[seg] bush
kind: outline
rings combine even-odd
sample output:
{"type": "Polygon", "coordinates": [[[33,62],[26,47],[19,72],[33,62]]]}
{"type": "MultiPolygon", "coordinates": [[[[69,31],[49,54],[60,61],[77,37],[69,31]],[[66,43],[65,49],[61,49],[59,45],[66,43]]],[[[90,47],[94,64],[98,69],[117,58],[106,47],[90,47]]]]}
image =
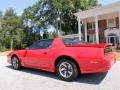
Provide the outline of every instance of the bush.
{"type": "Polygon", "coordinates": [[[0,43],[0,51],[2,52],[10,50],[8,49],[4,46],[3,47],[0,43]]]}

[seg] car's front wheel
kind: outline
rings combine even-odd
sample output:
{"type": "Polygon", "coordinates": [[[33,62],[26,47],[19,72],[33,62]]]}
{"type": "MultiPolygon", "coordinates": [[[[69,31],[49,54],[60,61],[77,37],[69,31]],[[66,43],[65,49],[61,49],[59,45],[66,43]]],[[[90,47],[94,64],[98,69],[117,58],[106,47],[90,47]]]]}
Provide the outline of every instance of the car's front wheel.
{"type": "Polygon", "coordinates": [[[67,59],[64,59],[60,60],[60,61],[57,66],[57,71],[58,75],[62,80],[67,81],[72,81],[76,79],[78,77],[79,71],[76,64],[71,60],[67,59]]]}
{"type": "Polygon", "coordinates": [[[15,55],[13,58],[12,56],[12,66],[15,70],[19,70],[21,68],[21,64],[19,60],[15,55]]]}

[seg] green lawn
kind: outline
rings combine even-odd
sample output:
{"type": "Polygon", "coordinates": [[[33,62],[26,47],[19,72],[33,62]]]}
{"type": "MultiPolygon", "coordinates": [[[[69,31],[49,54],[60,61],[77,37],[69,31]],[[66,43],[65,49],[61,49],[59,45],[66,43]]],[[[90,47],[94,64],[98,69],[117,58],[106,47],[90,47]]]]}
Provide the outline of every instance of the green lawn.
{"type": "Polygon", "coordinates": [[[118,55],[117,56],[117,60],[120,60],[120,54],[118,55]]]}
{"type": "Polygon", "coordinates": [[[120,50],[116,50],[116,52],[120,54],[120,50]]]}
{"type": "Polygon", "coordinates": [[[120,60],[120,50],[116,50],[117,54],[117,60],[120,60]]]}

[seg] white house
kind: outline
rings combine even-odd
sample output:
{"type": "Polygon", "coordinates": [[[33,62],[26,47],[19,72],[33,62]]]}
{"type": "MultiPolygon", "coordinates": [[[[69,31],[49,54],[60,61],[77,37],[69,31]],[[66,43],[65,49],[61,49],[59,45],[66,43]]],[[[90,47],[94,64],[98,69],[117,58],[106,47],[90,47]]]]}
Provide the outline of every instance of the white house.
{"type": "Polygon", "coordinates": [[[103,42],[109,43],[113,43],[113,45],[117,45],[119,44],[120,46],[120,1],[114,3],[107,5],[106,5],[92,9],[84,11],[78,12],[74,14],[77,17],[78,23],[79,37],[80,41],[81,39],[87,41],[85,42],[90,42],[94,43],[94,42],[98,43],[103,42]]]}

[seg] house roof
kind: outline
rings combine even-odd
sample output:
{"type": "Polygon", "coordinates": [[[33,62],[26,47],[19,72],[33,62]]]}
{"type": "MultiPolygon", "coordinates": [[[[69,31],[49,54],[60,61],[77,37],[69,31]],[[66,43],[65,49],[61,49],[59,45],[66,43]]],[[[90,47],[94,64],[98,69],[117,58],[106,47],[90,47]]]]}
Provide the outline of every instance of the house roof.
{"type": "Polygon", "coordinates": [[[120,1],[110,4],[99,7],[92,9],[79,12],[78,12],[74,14],[75,16],[83,19],[84,18],[92,17],[93,16],[97,15],[101,15],[113,12],[120,11],[120,1]]]}

